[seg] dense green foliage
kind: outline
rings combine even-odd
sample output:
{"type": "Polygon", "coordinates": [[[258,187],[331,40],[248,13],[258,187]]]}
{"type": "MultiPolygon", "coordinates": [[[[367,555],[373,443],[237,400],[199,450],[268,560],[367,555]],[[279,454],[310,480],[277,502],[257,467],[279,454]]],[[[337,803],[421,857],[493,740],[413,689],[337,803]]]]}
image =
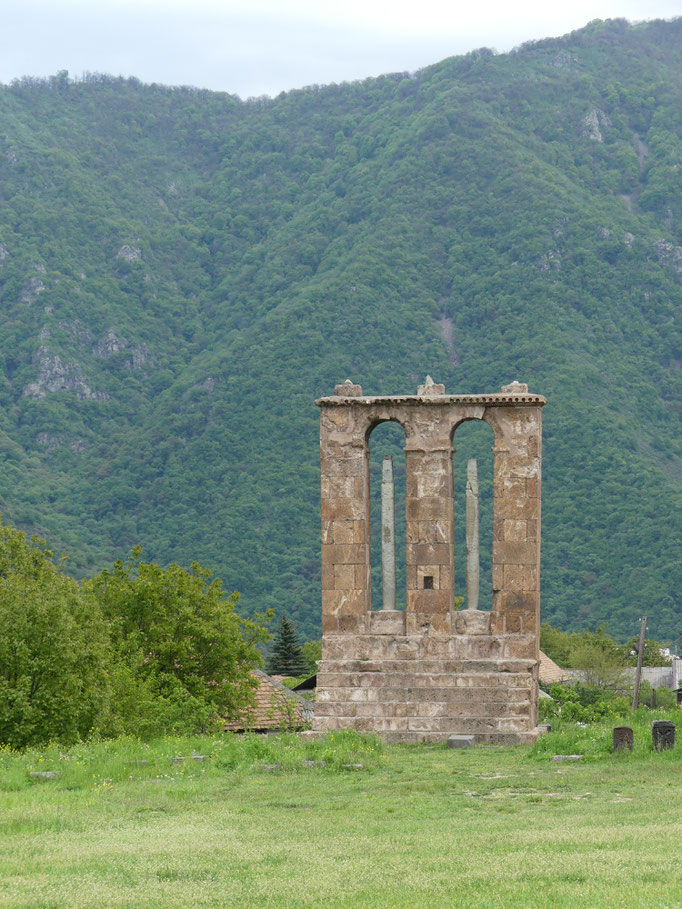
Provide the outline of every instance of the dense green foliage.
{"type": "Polygon", "coordinates": [[[321,659],[321,641],[307,641],[302,648],[305,661],[305,669],[306,677],[316,674],[317,670],[317,664],[321,659]]]}
{"type": "MultiPolygon", "coordinates": [[[[637,665],[638,636],[623,644],[616,642],[601,625],[595,631],[565,632],[552,627],[547,623],[541,623],[540,649],[561,667],[581,669],[620,668],[637,665]]],[[[642,666],[662,666],[671,664],[670,658],[662,655],[663,643],[645,638],[642,666]]]]}
{"type": "MultiPolygon", "coordinates": [[[[623,21],[596,22],[563,38],[532,43],[504,56],[481,50],[422,70],[244,102],[228,95],[91,75],[74,83],[63,73],[45,82],[27,79],[0,89],[0,351],[0,504],[11,521],[72,553],[71,570],[91,575],[138,542],[154,561],[211,564],[248,609],[272,607],[291,616],[305,637],[319,636],[319,538],[316,398],[350,375],[370,393],[413,393],[427,371],[453,392],[493,391],[515,377],[544,395],[543,616],[569,631],[604,623],[622,641],[636,634],[639,614],[648,613],[652,636],[673,640],[680,626],[682,305],[682,19],[629,26],[623,21]]],[[[485,457],[490,441],[474,434],[458,445],[456,471],[468,456],[485,457]]],[[[489,480],[482,476],[482,528],[489,528],[489,480]]],[[[401,442],[386,441],[400,478],[401,442]]]]}
{"type": "Polygon", "coordinates": [[[98,610],[88,608],[77,584],[52,562],[50,553],[39,540],[26,541],[24,534],[10,527],[0,525],[0,742],[19,747],[46,742],[53,738],[66,742],[72,742],[89,733],[108,706],[108,681],[106,675],[107,635],[98,610]]]}
{"type": "Polygon", "coordinates": [[[551,722],[559,718],[566,722],[594,723],[602,720],[628,716],[632,699],[621,693],[617,694],[596,686],[577,683],[572,685],[562,684],[553,684],[550,689],[550,698],[541,698],[539,704],[540,722],[551,722]]]}
{"type": "MultiPolygon", "coordinates": [[[[551,699],[541,698],[539,704],[540,722],[550,722],[554,728],[558,719],[565,723],[597,723],[612,720],[617,726],[619,718],[622,723],[629,725],[632,718],[632,697],[629,692],[617,691],[595,685],[585,685],[580,683],[568,684],[555,683],[550,688],[549,692],[551,699]]],[[[655,707],[673,712],[675,721],[679,721],[675,692],[663,686],[653,690],[650,684],[646,681],[641,684],[638,717],[641,725],[650,724],[652,718],[646,709],[655,707]]]]}
{"type": "Polygon", "coordinates": [[[261,661],[258,645],[269,637],[260,619],[247,621],[235,612],[238,594],[225,598],[221,583],[195,563],[189,573],[173,563],[167,570],[141,561],[139,550],[134,550],[127,563],[120,561],[80,586],[52,561],[52,553],[38,540],[27,543],[23,533],[0,524],[0,742],[16,748],[49,742],[71,743],[95,733],[107,737],[124,734],[147,738],[164,734],[204,732],[221,728],[225,717],[236,717],[252,700],[255,683],[250,670],[261,661]]]}
{"type": "Polygon", "coordinates": [[[290,677],[296,677],[305,672],[308,665],[294,625],[287,616],[283,614],[278,628],[274,636],[271,655],[268,662],[268,668],[269,672],[290,677]]]}
{"type": "Polygon", "coordinates": [[[241,618],[235,611],[238,594],[226,598],[219,579],[210,580],[211,574],[195,563],[190,573],[174,563],[165,571],[157,565],[142,562],[137,548],[126,563],[119,561],[84,584],[84,592],[94,612],[100,611],[108,627],[110,647],[109,681],[113,695],[110,722],[100,723],[102,733],[124,733],[147,737],[172,732],[206,731],[220,726],[221,717],[237,718],[250,702],[254,685],[250,670],[261,661],[257,645],[267,637],[262,624],[241,618]]]}

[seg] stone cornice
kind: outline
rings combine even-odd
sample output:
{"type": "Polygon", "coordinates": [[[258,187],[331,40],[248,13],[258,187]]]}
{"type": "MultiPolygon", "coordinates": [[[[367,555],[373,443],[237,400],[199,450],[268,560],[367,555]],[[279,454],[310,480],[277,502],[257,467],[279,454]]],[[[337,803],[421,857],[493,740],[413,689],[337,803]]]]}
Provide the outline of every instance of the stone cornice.
{"type": "Polygon", "coordinates": [[[319,407],[325,407],[358,405],[363,407],[387,405],[424,406],[445,406],[452,405],[475,406],[543,406],[547,403],[546,398],[540,395],[525,393],[518,394],[512,393],[497,393],[485,395],[432,395],[370,396],[345,396],[337,395],[319,398],[314,403],[319,407]]]}

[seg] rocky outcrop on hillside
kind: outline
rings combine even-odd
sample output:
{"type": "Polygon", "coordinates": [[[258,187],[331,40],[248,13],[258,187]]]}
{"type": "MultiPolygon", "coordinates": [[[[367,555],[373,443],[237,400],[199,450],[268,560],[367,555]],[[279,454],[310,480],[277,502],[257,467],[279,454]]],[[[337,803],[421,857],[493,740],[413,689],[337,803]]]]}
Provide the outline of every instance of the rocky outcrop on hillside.
{"type": "Polygon", "coordinates": [[[74,362],[63,362],[59,355],[51,353],[46,347],[41,346],[33,357],[33,363],[37,370],[37,376],[35,381],[27,384],[22,391],[23,396],[34,398],[40,400],[45,399],[48,394],[63,392],[75,392],[78,398],[84,399],[105,400],[109,397],[106,393],[92,390],[86,380],[80,365],[74,362]]]}

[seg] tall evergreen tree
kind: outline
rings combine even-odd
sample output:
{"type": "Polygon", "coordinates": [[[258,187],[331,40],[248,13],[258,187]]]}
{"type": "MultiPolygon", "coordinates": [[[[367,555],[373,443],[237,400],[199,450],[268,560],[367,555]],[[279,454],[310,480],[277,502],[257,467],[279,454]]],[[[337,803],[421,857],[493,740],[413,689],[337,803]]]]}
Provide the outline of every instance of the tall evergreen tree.
{"type": "Polygon", "coordinates": [[[273,653],[268,664],[269,672],[287,676],[297,676],[306,671],[306,662],[301,645],[299,644],[295,625],[283,614],[279,628],[275,635],[275,640],[273,648],[273,653]]]}

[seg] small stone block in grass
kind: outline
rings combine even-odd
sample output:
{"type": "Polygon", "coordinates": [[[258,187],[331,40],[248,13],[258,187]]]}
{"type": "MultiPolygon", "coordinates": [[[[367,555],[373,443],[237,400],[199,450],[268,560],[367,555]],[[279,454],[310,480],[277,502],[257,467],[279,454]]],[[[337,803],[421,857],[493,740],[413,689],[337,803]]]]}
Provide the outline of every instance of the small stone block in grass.
{"type": "Polygon", "coordinates": [[[475,735],[466,735],[456,734],[449,736],[447,743],[449,749],[456,749],[471,748],[475,743],[475,735]]]}
{"type": "Polygon", "coordinates": [[[29,776],[35,779],[42,780],[52,780],[57,779],[60,775],[60,773],[56,771],[32,771],[34,772],[29,772],[29,776]]]}
{"type": "Polygon", "coordinates": [[[634,732],[632,728],[627,726],[616,726],[613,730],[613,750],[614,752],[627,750],[631,752],[633,749],[634,737],[634,732]]]}
{"type": "Polygon", "coordinates": [[[582,759],[583,755],[573,754],[568,755],[554,755],[553,760],[554,762],[573,761],[577,761],[582,759]]]}

